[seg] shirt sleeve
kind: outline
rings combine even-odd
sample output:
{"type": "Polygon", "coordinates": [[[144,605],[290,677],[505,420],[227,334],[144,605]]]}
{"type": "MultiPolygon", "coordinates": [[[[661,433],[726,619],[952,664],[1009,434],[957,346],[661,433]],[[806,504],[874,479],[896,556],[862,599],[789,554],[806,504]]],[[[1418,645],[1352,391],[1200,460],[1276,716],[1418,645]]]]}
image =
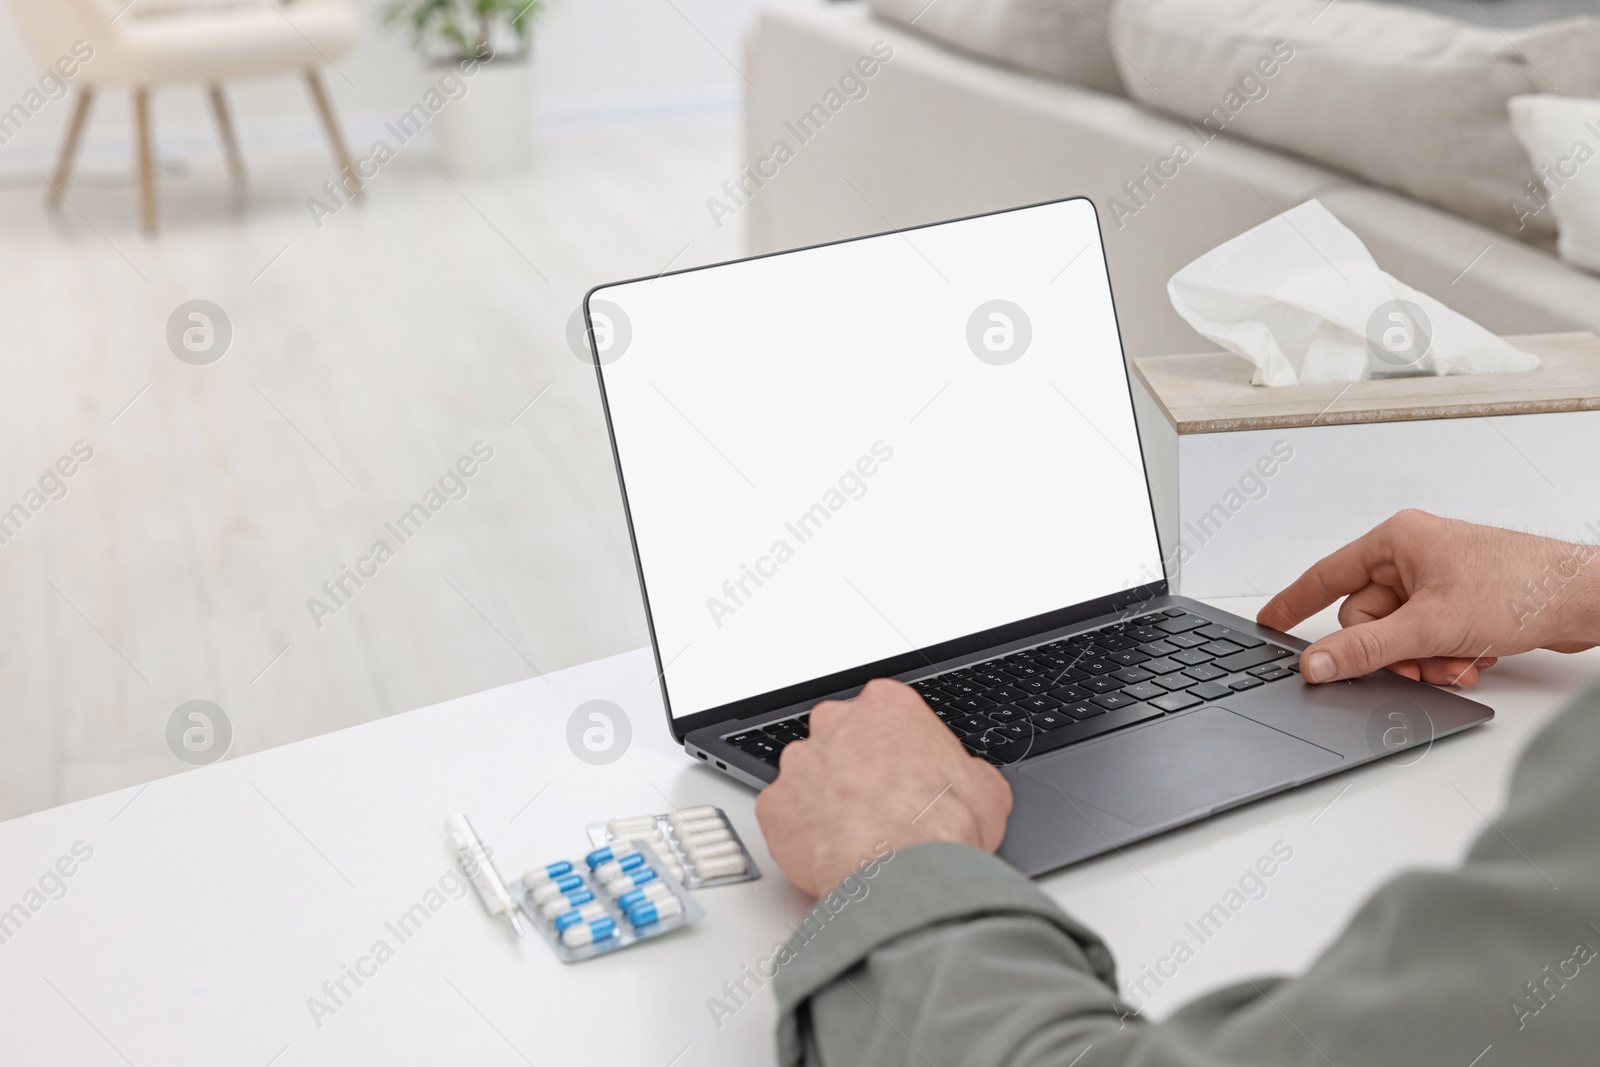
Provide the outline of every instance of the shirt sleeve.
{"type": "Polygon", "coordinates": [[[1600,999],[1600,693],[1587,692],[1535,738],[1513,774],[1506,811],[1487,818],[1459,870],[1406,872],[1378,890],[1303,977],[1249,980],[1199,998],[1155,1024],[1117,998],[1113,960],[1107,947],[1007,864],[978,850],[951,844],[924,844],[890,855],[819,902],[791,939],[776,976],[779,1057],[783,1065],[906,1067],[1258,1067],[1438,1064],[1472,1067],[1565,1065],[1593,1061],[1600,999]]]}

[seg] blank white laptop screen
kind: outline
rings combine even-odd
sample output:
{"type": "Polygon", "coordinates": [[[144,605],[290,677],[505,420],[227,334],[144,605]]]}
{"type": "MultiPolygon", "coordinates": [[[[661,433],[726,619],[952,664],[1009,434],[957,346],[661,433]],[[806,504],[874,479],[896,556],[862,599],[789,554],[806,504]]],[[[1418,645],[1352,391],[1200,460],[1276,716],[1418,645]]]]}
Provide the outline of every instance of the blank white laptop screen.
{"type": "Polygon", "coordinates": [[[677,718],[1108,595],[1164,577],[1098,228],[1090,202],[1077,199],[600,288],[588,301],[610,420],[669,704],[677,718]]]}

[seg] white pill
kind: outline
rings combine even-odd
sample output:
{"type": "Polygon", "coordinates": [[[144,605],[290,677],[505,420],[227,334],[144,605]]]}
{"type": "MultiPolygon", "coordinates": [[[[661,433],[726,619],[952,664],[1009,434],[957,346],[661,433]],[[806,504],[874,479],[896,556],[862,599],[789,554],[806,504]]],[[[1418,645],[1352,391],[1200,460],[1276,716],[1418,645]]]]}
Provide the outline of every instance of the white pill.
{"type": "Polygon", "coordinates": [[[674,839],[678,844],[686,847],[690,841],[724,841],[734,836],[727,830],[720,829],[716,830],[680,830],[674,835],[674,839]]]}
{"type": "Polygon", "coordinates": [[[703,845],[732,841],[732,834],[726,828],[708,832],[697,832],[690,834],[679,834],[679,840],[685,847],[691,849],[703,845]]]}
{"type": "Polygon", "coordinates": [[[677,843],[685,848],[703,848],[708,845],[723,845],[734,840],[733,834],[725,830],[715,830],[709,833],[680,833],[677,843]]]}
{"type": "Polygon", "coordinates": [[[680,834],[697,830],[709,831],[718,829],[729,825],[721,817],[703,817],[696,819],[682,818],[675,814],[668,820],[673,831],[680,834]]]}
{"type": "Polygon", "coordinates": [[[653,816],[641,816],[620,818],[611,820],[607,826],[609,833],[614,836],[634,831],[651,831],[657,829],[657,819],[653,816]]]}
{"type": "Polygon", "coordinates": [[[668,821],[675,827],[683,823],[711,820],[721,821],[723,817],[720,809],[711,805],[701,805],[676,811],[668,816],[668,821]]]}
{"type": "Polygon", "coordinates": [[[708,856],[703,859],[692,859],[691,863],[696,873],[703,879],[709,879],[744,873],[748,867],[742,852],[727,856],[708,856]]]}
{"type": "Polygon", "coordinates": [[[741,851],[738,846],[731,842],[713,843],[703,847],[688,850],[687,858],[692,866],[714,859],[725,857],[740,856],[741,851]]]}
{"type": "Polygon", "coordinates": [[[613,842],[613,846],[630,850],[637,851],[641,845],[648,846],[651,851],[658,855],[669,855],[671,850],[660,837],[652,837],[629,839],[618,839],[613,842]]]}
{"type": "Polygon", "coordinates": [[[611,840],[613,844],[638,841],[657,842],[664,840],[658,828],[653,826],[647,830],[626,831],[612,835],[611,840]]]}
{"type": "Polygon", "coordinates": [[[660,869],[675,879],[682,881],[684,877],[684,871],[682,867],[675,862],[668,860],[662,860],[659,865],[660,869]]]}

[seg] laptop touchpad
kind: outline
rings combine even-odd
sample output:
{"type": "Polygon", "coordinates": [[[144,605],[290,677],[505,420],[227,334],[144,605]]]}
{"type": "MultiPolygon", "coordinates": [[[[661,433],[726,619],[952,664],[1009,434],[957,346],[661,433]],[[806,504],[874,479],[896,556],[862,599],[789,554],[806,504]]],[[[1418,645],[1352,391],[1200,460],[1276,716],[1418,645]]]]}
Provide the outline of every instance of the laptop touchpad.
{"type": "Polygon", "coordinates": [[[1054,787],[1074,800],[1104,811],[1134,826],[1150,826],[1185,814],[1202,814],[1217,806],[1304,779],[1343,759],[1336,753],[1212,705],[1153,726],[1090,743],[1021,767],[1019,772],[1054,787]]]}

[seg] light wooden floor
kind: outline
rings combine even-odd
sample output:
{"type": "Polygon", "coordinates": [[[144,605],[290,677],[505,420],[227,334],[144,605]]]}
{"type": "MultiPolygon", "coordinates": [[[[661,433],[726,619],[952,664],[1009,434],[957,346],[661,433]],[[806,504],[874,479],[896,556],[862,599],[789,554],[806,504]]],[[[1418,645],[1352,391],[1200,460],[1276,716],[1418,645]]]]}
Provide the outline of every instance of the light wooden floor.
{"type": "Polygon", "coordinates": [[[200,697],[221,705],[234,723],[233,755],[256,751],[644,644],[647,639],[593,373],[566,349],[565,322],[589,285],[739,254],[738,226],[713,227],[704,205],[734,168],[734,130],[695,127],[575,134],[541,140],[536,165],[519,178],[446,183],[424,157],[401,154],[372,183],[370,204],[313,224],[303,203],[333,171],[325,157],[253,159],[249,210],[231,215],[221,161],[195,157],[189,174],[162,184],[163,235],[150,241],[137,234],[132,190],[77,187],[58,216],[45,215],[38,190],[0,190],[0,508],[20,502],[49,465],[82,439],[95,454],[0,553],[0,817],[8,817],[186,769],[166,748],[165,723],[177,704],[200,697]],[[478,439],[495,449],[463,499],[448,505],[333,617],[316,627],[305,603],[385,532],[478,439]],[[168,350],[164,331],[173,308],[196,297],[220,304],[233,323],[232,349],[214,366],[187,366],[168,350]]]}

